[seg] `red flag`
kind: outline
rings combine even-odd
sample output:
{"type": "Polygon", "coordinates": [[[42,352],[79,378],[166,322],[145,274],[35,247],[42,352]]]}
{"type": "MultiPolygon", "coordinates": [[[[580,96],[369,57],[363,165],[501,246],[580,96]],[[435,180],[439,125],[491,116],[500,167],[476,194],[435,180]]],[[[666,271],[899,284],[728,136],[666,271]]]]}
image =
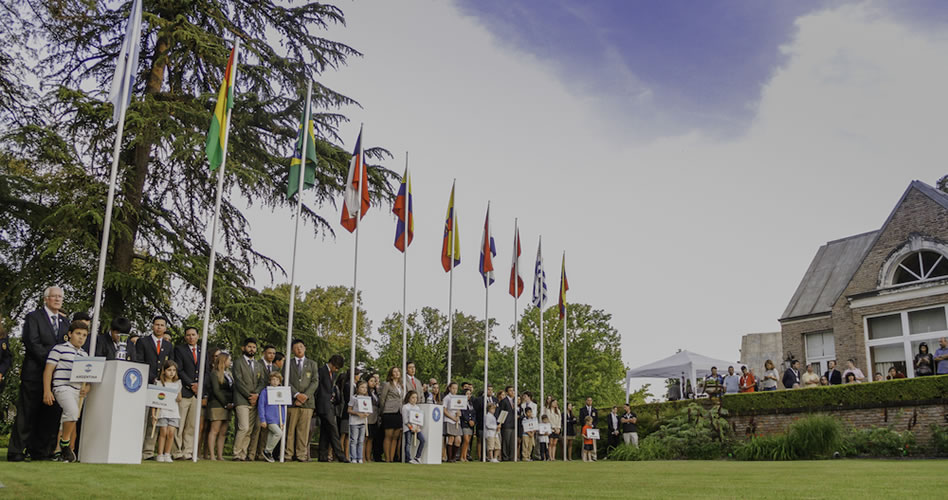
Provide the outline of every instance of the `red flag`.
{"type": "Polygon", "coordinates": [[[356,229],[356,216],[360,213],[360,209],[356,207],[361,199],[361,213],[360,218],[364,217],[370,206],[367,171],[361,144],[362,130],[359,134],[348,173],[341,220],[341,224],[351,233],[356,229]]]}
{"type": "Polygon", "coordinates": [[[521,254],[521,249],[519,235],[519,230],[515,225],[515,232],[513,260],[510,274],[509,289],[509,293],[517,299],[523,293],[524,287],[524,283],[519,273],[519,268],[518,261],[521,254]]]}

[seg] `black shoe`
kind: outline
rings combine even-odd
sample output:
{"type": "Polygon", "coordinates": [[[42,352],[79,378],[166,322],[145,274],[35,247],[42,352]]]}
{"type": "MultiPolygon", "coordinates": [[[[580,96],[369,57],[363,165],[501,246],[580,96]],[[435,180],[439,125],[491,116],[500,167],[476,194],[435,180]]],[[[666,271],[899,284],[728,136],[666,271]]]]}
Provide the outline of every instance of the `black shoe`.
{"type": "Polygon", "coordinates": [[[7,462],[24,462],[26,458],[25,455],[21,454],[8,454],[7,457],[7,462]]]}
{"type": "Polygon", "coordinates": [[[271,453],[264,451],[263,453],[263,457],[267,462],[272,463],[274,462],[274,460],[271,453]]]}
{"type": "Polygon", "coordinates": [[[67,446],[61,446],[61,453],[63,462],[76,462],[76,457],[73,451],[67,446]]]}

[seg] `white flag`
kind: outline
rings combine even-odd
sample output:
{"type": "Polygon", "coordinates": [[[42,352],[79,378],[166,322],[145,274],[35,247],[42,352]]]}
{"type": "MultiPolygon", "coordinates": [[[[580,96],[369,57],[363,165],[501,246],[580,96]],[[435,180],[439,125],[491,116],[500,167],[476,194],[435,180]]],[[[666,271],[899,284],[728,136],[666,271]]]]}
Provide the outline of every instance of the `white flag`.
{"type": "Polygon", "coordinates": [[[543,262],[541,250],[541,243],[538,242],[538,249],[535,267],[535,272],[533,286],[533,295],[532,302],[535,307],[540,308],[544,307],[547,301],[547,293],[546,276],[543,267],[543,262]]]}
{"type": "Polygon", "coordinates": [[[130,102],[135,74],[137,70],[140,47],[142,16],[141,0],[135,0],[132,6],[124,42],[120,53],[116,61],[115,71],[109,98],[114,107],[112,121],[113,125],[118,122],[121,114],[122,107],[127,107],[130,102]]]}

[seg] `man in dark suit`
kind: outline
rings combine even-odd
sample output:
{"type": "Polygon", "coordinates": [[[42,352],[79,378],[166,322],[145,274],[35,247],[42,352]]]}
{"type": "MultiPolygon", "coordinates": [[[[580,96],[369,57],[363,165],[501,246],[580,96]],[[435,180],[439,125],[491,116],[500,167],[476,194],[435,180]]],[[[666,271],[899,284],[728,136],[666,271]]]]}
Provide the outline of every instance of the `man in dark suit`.
{"type": "Polygon", "coordinates": [[[801,386],[800,377],[800,364],[799,360],[792,360],[789,367],[785,372],[782,379],[782,383],[786,389],[798,388],[801,386]]]}
{"type": "MultiPolygon", "coordinates": [[[[580,409],[579,418],[580,427],[585,424],[585,417],[589,415],[592,419],[592,428],[598,428],[598,411],[593,405],[593,401],[591,397],[587,397],[584,406],[580,409]]],[[[593,438],[593,457],[597,456],[597,440],[593,438]]]]}
{"type": "Polygon", "coordinates": [[[824,375],[827,379],[830,385],[842,385],[842,376],[840,371],[836,369],[836,361],[831,359],[828,363],[828,369],[824,375]]]}
{"type": "Polygon", "coordinates": [[[619,420],[618,410],[617,406],[613,406],[611,413],[607,416],[608,434],[607,454],[609,449],[614,448],[619,446],[621,437],[621,432],[619,420]]]}
{"type": "MultiPolygon", "coordinates": [[[[100,357],[104,357],[108,360],[113,360],[117,359],[119,349],[121,340],[121,335],[127,335],[131,329],[131,323],[127,318],[121,317],[117,317],[112,320],[109,333],[99,335],[96,342],[96,351],[94,355],[100,357]]],[[[88,352],[91,342],[87,342],[85,349],[88,352]]]]}
{"type": "Polygon", "coordinates": [[[194,418],[200,405],[197,400],[200,361],[202,353],[198,344],[198,332],[196,328],[191,326],[185,326],[185,343],[175,346],[173,353],[182,387],[182,398],[178,405],[180,422],[175,435],[172,455],[174,459],[191,459],[193,455],[193,448],[194,418]]]}
{"type": "Polygon", "coordinates": [[[319,453],[318,457],[320,462],[328,462],[328,454],[329,446],[332,446],[334,455],[337,462],[346,463],[345,453],[342,449],[338,429],[336,423],[336,417],[334,409],[335,402],[332,398],[335,381],[335,377],[344,365],[344,358],[338,354],[334,354],[326,365],[320,367],[318,373],[318,385],[316,397],[316,413],[320,420],[319,453]]]}
{"type": "Polygon", "coordinates": [[[482,457],[486,444],[483,433],[485,398],[488,405],[492,403],[496,405],[497,403],[496,399],[493,395],[493,386],[487,385],[486,398],[484,392],[475,398],[472,403],[474,408],[475,416],[475,430],[477,437],[477,450],[475,453],[476,457],[482,457]]]}
{"type": "Polygon", "coordinates": [[[499,402],[498,419],[500,414],[505,411],[507,412],[504,422],[501,425],[501,435],[502,439],[501,448],[503,461],[513,461],[516,454],[516,445],[517,441],[515,433],[515,425],[517,417],[516,404],[514,398],[514,390],[513,386],[507,386],[505,389],[507,396],[499,402]]]}
{"type": "Polygon", "coordinates": [[[20,375],[20,387],[16,406],[17,412],[9,443],[7,460],[12,462],[24,460],[26,451],[33,460],[45,460],[51,456],[57,446],[56,439],[62,409],[56,404],[48,406],[43,403],[43,373],[49,351],[56,345],[63,342],[69,326],[68,318],[60,312],[64,296],[61,288],[53,286],[46,289],[43,296],[44,306],[26,315],[23,328],[22,341],[26,351],[20,375]]]}
{"type": "MultiPolygon", "coordinates": [[[[152,335],[140,339],[136,345],[136,362],[148,364],[148,384],[154,384],[158,376],[162,363],[172,357],[173,345],[170,341],[163,339],[168,327],[168,319],[160,315],[153,318],[152,335]]],[[[145,416],[145,430],[143,448],[143,460],[153,459],[156,439],[152,430],[154,423],[150,416],[150,408],[146,407],[145,416]]]]}

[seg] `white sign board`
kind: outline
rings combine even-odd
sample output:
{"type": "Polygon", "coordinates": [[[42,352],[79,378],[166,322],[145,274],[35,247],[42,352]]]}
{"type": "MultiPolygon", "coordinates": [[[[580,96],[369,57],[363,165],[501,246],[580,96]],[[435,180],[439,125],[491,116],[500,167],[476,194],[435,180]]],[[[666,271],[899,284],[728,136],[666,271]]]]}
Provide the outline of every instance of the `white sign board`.
{"type": "Polygon", "coordinates": [[[415,411],[413,410],[409,412],[409,423],[414,425],[418,425],[420,426],[424,424],[424,415],[419,411],[415,411]]]}
{"type": "Polygon", "coordinates": [[[503,424],[508,416],[508,412],[506,410],[502,410],[497,418],[498,424],[503,424]]]}
{"type": "Polygon", "coordinates": [[[459,395],[453,395],[449,400],[449,410],[466,410],[468,406],[467,396],[459,395]]]}
{"type": "Polygon", "coordinates": [[[538,423],[536,419],[525,419],[523,422],[523,428],[526,432],[538,430],[538,423]]]}
{"type": "Polygon", "coordinates": [[[551,434],[552,432],[552,428],[551,424],[547,423],[540,423],[539,426],[538,430],[540,434],[551,434]]]}
{"type": "Polygon", "coordinates": [[[170,410],[177,409],[177,400],[178,389],[175,387],[167,387],[159,385],[155,385],[149,384],[147,390],[147,399],[146,406],[151,407],[170,410]]]}
{"type": "Polygon", "coordinates": [[[356,396],[354,406],[356,411],[362,413],[372,413],[372,405],[371,398],[366,396],[356,396]]]}
{"type": "Polygon", "coordinates": [[[597,429],[588,429],[586,438],[589,439],[599,439],[600,437],[599,430],[597,429]]]}
{"type": "Polygon", "coordinates": [[[73,368],[71,372],[70,382],[100,383],[103,377],[106,357],[76,357],[73,362],[73,368]]]}
{"type": "Polygon", "coordinates": [[[292,404],[291,389],[289,386],[269,386],[266,388],[267,392],[267,398],[268,404],[279,405],[288,405],[292,404]]]}

